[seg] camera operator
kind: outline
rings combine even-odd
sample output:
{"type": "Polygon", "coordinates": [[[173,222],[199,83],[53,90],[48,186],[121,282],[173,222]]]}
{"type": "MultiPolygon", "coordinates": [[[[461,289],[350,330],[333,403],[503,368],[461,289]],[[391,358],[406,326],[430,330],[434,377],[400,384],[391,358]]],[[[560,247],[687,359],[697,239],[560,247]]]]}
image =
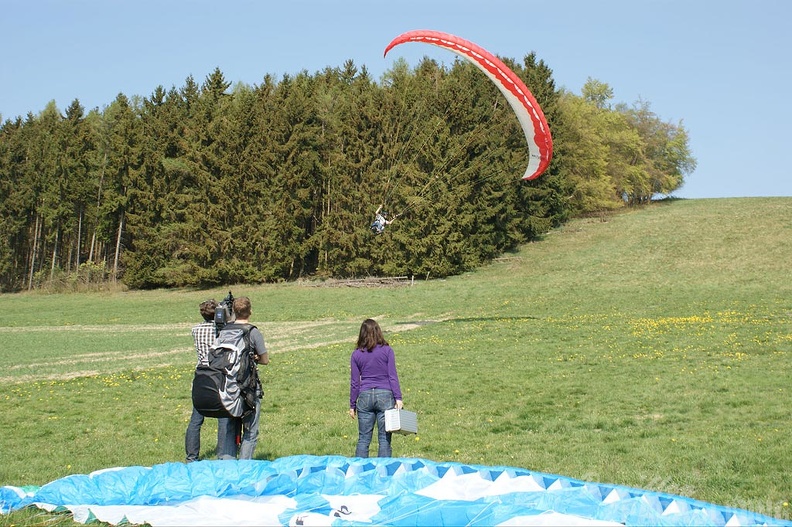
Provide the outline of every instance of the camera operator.
{"type": "MultiPolygon", "coordinates": [[[[216,337],[216,326],[214,322],[218,304],[213,298],[199,304],[199,311],[204,321],[193,327],[192,334],[197,355],[197,365],[208,363],[209,350],[216,337]]],[[[185,450],[187,463],[199,460],[200,449],[200,432],[205,418],[193,407],[192,414],[185,435],[185,450]]],[[[224,438],[225,425],[218,423],[218,442],[217,453],[221,452],[221,443],[224,438]]]]}

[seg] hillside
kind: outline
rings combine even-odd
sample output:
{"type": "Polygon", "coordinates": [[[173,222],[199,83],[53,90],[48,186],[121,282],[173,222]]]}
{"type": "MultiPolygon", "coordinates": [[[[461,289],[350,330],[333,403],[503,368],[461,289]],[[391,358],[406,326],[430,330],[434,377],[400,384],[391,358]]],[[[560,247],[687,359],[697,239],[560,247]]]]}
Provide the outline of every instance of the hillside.
{"type": "MultiPolygon", "coordinates": [[[[787,264],[792,260],[792,198],[668,201],[608,217],[576,220],[476,271],[452,278],[391,287],[322,287],[298,283],[231,287],[209,291],[183,289],[70,295],[18,294],[1,296],[0,400],[13,401],[4,413],[7,433],[0,435],[0,484],[40,484],[59,476],[106,467],[182,460],[194,356],[188,328],[197,321],[197,304],[208,296],[249,295],[253,304],[252,321],[261,328],[274,358],[263,374],[265,386],[264,429],[257,457],[263,460],[304,453],[352,455],[355,425],[347,416],[349,357],[362,319],[376,316],[396,351],[407,407],[419,412],[421,433],[416,441],[401,440],[393,447],[399,456],[521,467],[588,480],[668,492],[788,518],[792,476],[788,470],[792,364],[792,285],[787,264]],[[54,443],[64,447],[61,455],[39,456],[54,443]]],[[[208,449],[214,445],[210,428],[203,437],[208,449]]]]}
{"type": "Polygon", "coordinates": [[[671,315],[684,316],[702,311],[724,309],[735,303],[780,304],[790,311],[792,283],[787,277],[792,256],[792,198],[744,198],[740,199],[684,200],[661,202],[645,208],[600,218],[578,219],[476,271],[444,280],[416,281],[414,286],[362,288],[316,287],[298,283],[257,286],[231,286],[208,291],[190,289],[77,294],[24,294],[2,295],[5,307],[0,313],[0,331],[12,336],[20,326],[48,327],[65,329],[83,326],[133,332],[141,327],[156,328],[165,340],[183,342],[183,330],[195,321],[195,305],[208,296],[223,298],[229,289],[250,296],[256,307],[256,318],[269,325],[271,346],[289,348],[320,342],[335,323],[342,323],[345,332],[363,316],[380,316],[386,326],[434,320],[482,316],[560,316],[573,313],[606,314],[623,311],[635,316],[671,315]],[[294,332],[307,334],[303,340],[285,342],[294,332]],[[319,327],[313,337],[309,327],[319,327]]]}

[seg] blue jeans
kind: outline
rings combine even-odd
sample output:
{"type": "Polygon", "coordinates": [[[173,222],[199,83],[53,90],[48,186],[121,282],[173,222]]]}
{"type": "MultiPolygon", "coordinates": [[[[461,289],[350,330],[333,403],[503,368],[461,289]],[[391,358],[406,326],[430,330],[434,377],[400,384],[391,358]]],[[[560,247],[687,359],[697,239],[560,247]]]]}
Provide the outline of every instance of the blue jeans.
{"type": "Polygon", "coordinates": [[[242,419],[238,418],[220,419],[218,423],[218,434],[223,434],[222,446],[218,448],[218,459],[229,460],[237,459],[237,452],[236,435],[241,425],[241,440],[238,451],[239,459],[253,459],[253,455],[256,447],[259,429],[259,421],[261,405],[261,399],[257,399],[255,411],[251,412],[246,418],[242,419]]]}
{"type": "Polygon", "coordinates": [[[392,433],[386,432],[384,412],[395,407],[396,402],[392,391],[384,389],[372,389],[361,392],[358,397],[356,404],[359,432],[359,436],[355,456],[365,458],[369,457],[369,447],[372,440],[374,426],[376,421],[378,436],[378,457],[392,457],[391,443],[392,433]]]}
{"type": "MultiPolygon", "coordinates": [[[[193,462],[199,459],[200,450],[201,428],[204,422],[204,416],[199,413],[194,407],[192,413],[185,435],[185,442],[186,462],[193,462]]],[[[221,451],[221,444],[224,438],[219,426],[218,428],[218,446],[216,450],[219,454],[221,451]]]]}

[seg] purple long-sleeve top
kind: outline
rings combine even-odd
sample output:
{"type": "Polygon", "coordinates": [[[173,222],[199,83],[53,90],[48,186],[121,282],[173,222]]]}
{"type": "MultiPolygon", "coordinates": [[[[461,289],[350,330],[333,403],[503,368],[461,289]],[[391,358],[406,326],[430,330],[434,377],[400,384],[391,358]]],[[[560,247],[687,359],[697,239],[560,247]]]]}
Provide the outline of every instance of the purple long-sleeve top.
{"type": "Polygon", "coordinates": [[[378,345],[369,352],[365,350],[357,349],[352,353],[350,361],[351,372],[350,381],[350,409],[356,409],[356,402],[360,392],[371,389],[383,389],[392,391],[395,399],[402,400],[402,395],[396,367],[394,350],[388,345],[378,345]]]}

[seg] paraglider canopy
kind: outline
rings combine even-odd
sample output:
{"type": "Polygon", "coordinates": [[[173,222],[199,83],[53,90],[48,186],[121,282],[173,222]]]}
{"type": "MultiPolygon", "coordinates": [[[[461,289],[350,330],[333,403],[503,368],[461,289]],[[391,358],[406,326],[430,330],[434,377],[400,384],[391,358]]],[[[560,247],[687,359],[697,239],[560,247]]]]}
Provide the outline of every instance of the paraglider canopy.
{"type": "Polygon", "coordinates": [[[533,95],[521,79],[492,53],[471,42],[450,34],[428,30],[417,30],[404,33],[392,40],[385,49],[384,56],[395,46],[408,42],[421,42],[447,49],[472,62],[492,80],[506,98],[521,124],[528,144],[529,156],[529,164],[522,179],[531,180],[540,176],[547,169],[552,157],[552,138],[544,113],[533,95]]]}
{"type": "Polygon", "coordinates": [[[89,474],[70,475],[40,487],[0,487],[0,515],[34,505],[47,511],[69,509],[77,522],[97,520],[115,525],[144,524],[155,526],[190,525],[463,525],[488,527],[495,525],[660,525],[673,526],[706,525],[719,526],[762,525],[790,527],[791,522],[742,510],[729,508],[678,496],[620,486],[587,482],[515,467],[472,465],[415,458],[349,458],[338,456],[299,455],[269,460],[210,461],[110,468],[89,474]]]}

